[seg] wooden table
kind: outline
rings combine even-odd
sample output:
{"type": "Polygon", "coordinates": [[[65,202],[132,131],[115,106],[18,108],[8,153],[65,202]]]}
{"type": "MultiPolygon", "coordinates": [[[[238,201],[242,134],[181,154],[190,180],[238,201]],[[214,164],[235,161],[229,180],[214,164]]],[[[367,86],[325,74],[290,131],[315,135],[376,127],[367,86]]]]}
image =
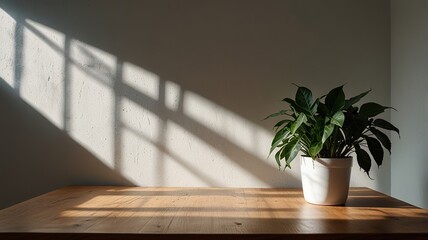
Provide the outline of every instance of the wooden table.
{"type": "Polygon", "coordinates": [[[352,188],[346,206],[322,206],[312,205],[304,201],[301,189],[252,189],[230,188],[146,188],[134,187],[86,186],[84,187],[67,187],[40,196],[0,211],[0,239],[184,239],[312,239],[428,239],[428,211],[416,207],[366,188],[352,188]]]}

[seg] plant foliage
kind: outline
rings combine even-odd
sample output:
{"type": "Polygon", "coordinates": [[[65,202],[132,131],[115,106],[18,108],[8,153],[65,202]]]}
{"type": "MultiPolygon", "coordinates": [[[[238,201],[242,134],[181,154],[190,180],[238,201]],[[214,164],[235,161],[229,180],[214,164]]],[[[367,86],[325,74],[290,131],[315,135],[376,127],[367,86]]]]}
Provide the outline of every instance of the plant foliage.
{"type": "Polygon", "coordinates": [[[265,119],[282,116],[284,118],[274,125],[275,135],[272,141],[269,155],[276,151],[275,158],[279,168],[284,164],[287,169],[300,150],[305,155],[313,158],[326,157],[331,158],[348,157],[351,153],[356,153],[358,165],[369,175],[372,158],[379,167],[382,163],[384,155],[384,148],[391,152],[391,143],[387,135],[379,129],[395,131],[399,134],[399,129],[386,120],[375,117],[390,108],[371,102],[362,104],[360,108],[353,106],[372,90],[367,91],[346,100],[342,85],[331,90],[327,95],[314,99],[311,91],[307,88],[298,86],[295,99],[286,98],[282,99],[290,108],[270,115],[265,119]]]}

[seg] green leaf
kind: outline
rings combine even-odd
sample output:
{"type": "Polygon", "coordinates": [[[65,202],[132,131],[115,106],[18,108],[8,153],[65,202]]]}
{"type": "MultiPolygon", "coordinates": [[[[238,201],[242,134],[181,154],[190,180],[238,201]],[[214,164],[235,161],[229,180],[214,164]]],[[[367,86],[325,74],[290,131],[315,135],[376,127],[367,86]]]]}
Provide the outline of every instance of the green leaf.
{"type": "Polygon", "coordinates": [[[326,117],[325,116],[324,123],[325,124],[329,124],[329,123],[331,119],[332,118],[326,117]]]}
{"type": "Polygon", "coordinates": [[[315,115],[317,111],[320,99],[318,97],[314,102],[311,107],[311,111],[312,115],[315,115]]]}
{"type": "Polygon", "coordinates": [[[295,105],[295,101],[289,98],[284,98],[282,101],[289,103],[292,107],[293,106],[295,105]]]}
{"type": "Polygon", "coordinates": [[[286,161],[286,167],[287,167],[291,168],[290,164],[292,161],[297,155],[300,150],[301,146],[298,138],[293,138],[289,143],[285,145],[283,152],[284,156],[284,158],[286,161]]]}
{"type": "Polygon", "coordinates": [[[327,116],[331,114],[330,113],[326,105],[325,104],[320,102],[318,105],[318,111],[320,114],[321,112],[323,116],[327,116]]]}
{"type": "Polygon", "coordinates": [[[332,116],[331,120],[331,124],[338,125],[336,126],[342,127],[345,119],[345,116],[343,112],[342,111],[338,111],[332,116]]]}
{"type": "Polygon", "coordinates": [[[375,138],[367,136],[365,136],[365,139],[366,141],[371,154],[373,157],[378,166],[382,165],[384,154],[384,152],[380,142],[375,138]]]}
{"type": "Polygon", "coordinates": [[[368,94],[371,90],[371,89],[358,95],[353,97],[348,100],[345,100],[345,104],[344,109],[348,109],[351,106],[356,103],[362,98],[368,94]]]}
{"type": "Polygon", "coordinates": [[[289,98],[284,98],[282,101],[289,103],[291,108],[298,112],[304,112],[310,114],[306,109],[306,111],[301,107],[298,105],[297,105],[295,101],[289,98]]]}
{"type": "Polygon", "coordinates": [[[370,178],[369,173],[371,166],[371,159],[369,155],[365,150],[361,149],[359,145],[356,142],[354,145],[356,152],[357,157],[357,161],[361,169],[362,168],[370,178]]]}
{"type": "Polygon", "coordinates": [[[276,129],[277,129],[282,125],[286,123],[291,122],[291,120],[287,119],[280,121],[275,124],[273,128],[276,129]]]}
{"type": "Polygon", "coordinates": [[[337,111],[342,110],[345,105],[345,95],[343,91],[343,86],[341,86],[331,90],[327,95],[325,101],[325,103],[327,107],[329,110],[330,114],[336,113],[337,111]]]}
{"type": "Polygon", "coordinates": [[[311,157],[311,158],[315,159],[321,150],[322,150],[323,144],[322,142],[315,142],[310,146],[309,150],[309,154],[311,157]]]}
{"type": "Polygon", "coordinates": [[[371,126],[370,130],[377,138],[387,150],[391,153],[391,143],[387,135],[386,135],[382,132],[372,127],[371,126]]]}
{"type": "Polygon", "coordinates": [[[275,155],[275,159],[277,164],[279,168],[281,168],[280,157],[281,151],[284,149],[280,149],[280,151],[279,149],[275,155]]]}
{"type": "Polygon", "coordinates": [[[277,132],[274,137],[271,144],[271,148],[269,153],[269,157],[273,151],[288,135],[290,133],[288,129],[287,128],[283,128],[283,129],[277,132]]]}
{"type": "Polygon", "coordinates": [[[308,114],[311,114],[312,98],[312,93],[308,88],[302,87],[298,87],[298,91],[297,89],[295,100],[296,98],[296,105],[298,105],[303,111],[304,112],[308,114]]]}
{"type": "Polygon", "coordinates": [[[373,117],[379,114],[384,112],[384,110],[389,108],[391,107],[385,107],[376,103],[372,102],[370,102],[362,105],[359,111],[360,114],[366,117],[373,117]]]}
{"type": "Polygon", "coordinates": [[[307,118],[305,114],[304,113],[300,113],[298,117],[295,121],[291,123],[290,130],[291,134],[294,134],[296,131],[302,124],[303,123],[307,121],[307,118]]]}
{"type": "Polygon", "coordinates": [[[369,123],[368,119],[364,116],[363,116],[356,114],[348,114],[347,112],[346,120],[344,124],[348,134],[355,140],[359,139],[362,135],[364,131],[368,128],[369,124],[369,123]]]}
{"type": "Polygon", "coordinates": [[[281,115],[286,115],[290,116],[291,115],[287,113],[290,111],[286,110],[281,110],[281,111],[271,114],[262,120],[265,120],[269,118],[274,117],[281,115]]]}
{"type": "Polygon", "coordinates": [[[334,129],[334,125],[332,124],[328,124],[330,125],[325,125],[323,131],[322,140],[321,138],[321,142],[323,145],[325,141],[329,138],[332,133],[334,129]]]}
{"type": "Polygon", "coordinates": [[[375,120],[374,120],[373,124],[374,126],[389,130],[390,130],[397,132],[400,136],[399,129],[397,128],[389,122],[383,119],[377,119],[375,120]]]}

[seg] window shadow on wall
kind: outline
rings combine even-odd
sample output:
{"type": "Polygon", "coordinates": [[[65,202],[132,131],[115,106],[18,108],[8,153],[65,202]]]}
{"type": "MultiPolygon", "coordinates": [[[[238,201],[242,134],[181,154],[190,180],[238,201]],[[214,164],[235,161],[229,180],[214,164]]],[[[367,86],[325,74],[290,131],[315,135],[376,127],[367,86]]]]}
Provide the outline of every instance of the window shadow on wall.
{"type": "Polygon", "coordinates": [[[39,113],[17,96],[16,92],[0,78],[0,110],[3,114],[0,120],[0,144],[2,152],[0,182],[3,192],[0,203],[0,209],[37,195],[65,185],[80,185],[84,184],[105,185],[133,185],[132,183],[113,170],[106,166],[92,154],[51,123],[39,113]]]}
{"type": "MultiPolygon", "coordinates": [[[[264,81],[273,77],[270,68],[284,64],[280,59],[284,49],[269,46],[284,40],[284,36],[273,36],[268,40],[262,35],[276,31],[279,12],[264,23],[250,16],[255,7],[245,13],[235,12],[242,6],[233,4],[227,10],[225,18],[219,18],[215,10],[228,5],[224,2],[217,4],[208,4],[198,13],[185,8],[201,6],[196,2],[189,2],[182,6],[176,2],[132,1],[122,4],[113,1],[103,5],[96,1],[68,1],[60,3],[53,1],[32,2],[18,1],[4,1],[1,7],[16,20],[13,87],[24,98],[33,79],[23,76],[26,66],[22,61],[27,42],[23,35],[25,31],[47,45],[49,50],[61,56],[62,75],[58,76],[62,85],[61,110],[57,121],[49,126],[53,136],[62,147],[55,148],[43,166],[52,171],[51,161],[65,161],[62,166],[68,166],[77,153],[85,155],[81,164],[97,160],[104,170],[95,173],[94,181],[84,177],[74,177],[83,183],[102,182],[111,182],[115,184],[162,185],[187,185],[192,181],[197,181],[199,185],[214,186],[246,185],[233,175],[238,168],[254,178],[254,182],[266,186],[300,185],[296,179],[289,175],[286,183],[283,174],[266,157],[265,139],[271,135],[265,124],[259,121],[267,112],[262,104],[266,93],[264,81]],[[60,44],[42,29],[40,25],[56,30],[64,36],[60,44]],[[141,127],[129,118],[129,112],[134,112],[134,117],[146,120],[155,127],[141,127]],[[215,173],[210,171],[218,166],[218,159],[233,166],[215,173]],[[148,92],[144,82],[148,75],[156,75],[152,80],[154,88],[148,92]],[[174,168],[189,175],[187,179],[182,181],[173,175],[174,168]],[[87,116],[106,106],[110,110],[92,118],[87,116]],[[60,160],[58,149],[63,149],[70,156],[65,160],[60,160]],[[98,137],[101,129],[109,134],[98,137]],[[194,21],[203,16],[203,22],[194,21]],[[88,112],[77,112],[87,108],[88,112]],[[139,167],[150,170],[139,171],[139,167]]],[[[28,144],[38,138],[35,132],[32,138],[21,135],[28,144]]],[[[38,124],[49,125],[41,115],[37,115],[38,124]]],[[[39,148],[48,152],[52,150],[48,143],[39,148]]],[[[59,175],[67,169],[59,168],[55,173],[59,175]]],[[[25,105],[26,112],[30,112],[29,106],[25,105]]],[[[24,141],[18,137],[15,143],[24,141]]],[[[26,155],[20,155],[20,159],[24,160],[26,155]]],[[[29,144],[20,146],[24,150],[29,144]]]]}

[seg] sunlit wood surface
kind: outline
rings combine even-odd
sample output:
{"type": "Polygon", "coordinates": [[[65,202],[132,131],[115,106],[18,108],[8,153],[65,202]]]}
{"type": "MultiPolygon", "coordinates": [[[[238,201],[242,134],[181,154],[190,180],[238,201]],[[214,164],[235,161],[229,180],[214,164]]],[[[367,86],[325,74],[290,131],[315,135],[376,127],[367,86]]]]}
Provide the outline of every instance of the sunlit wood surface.
{"type": "Polygon", "coordinates": [[[129,187],[85,186],[87,187],[66,187],[32,199],[0,211],[0,239],[26,238],[31,239],[80,239],[216,239],[349,239],[362,237],[366,239],[428,239],[428,211],[416,207],[366,188],[352,188],[346,206],[317,206],[305,202],[300,189],[252,189],[230,188],[151,188],[129,187]]]}

